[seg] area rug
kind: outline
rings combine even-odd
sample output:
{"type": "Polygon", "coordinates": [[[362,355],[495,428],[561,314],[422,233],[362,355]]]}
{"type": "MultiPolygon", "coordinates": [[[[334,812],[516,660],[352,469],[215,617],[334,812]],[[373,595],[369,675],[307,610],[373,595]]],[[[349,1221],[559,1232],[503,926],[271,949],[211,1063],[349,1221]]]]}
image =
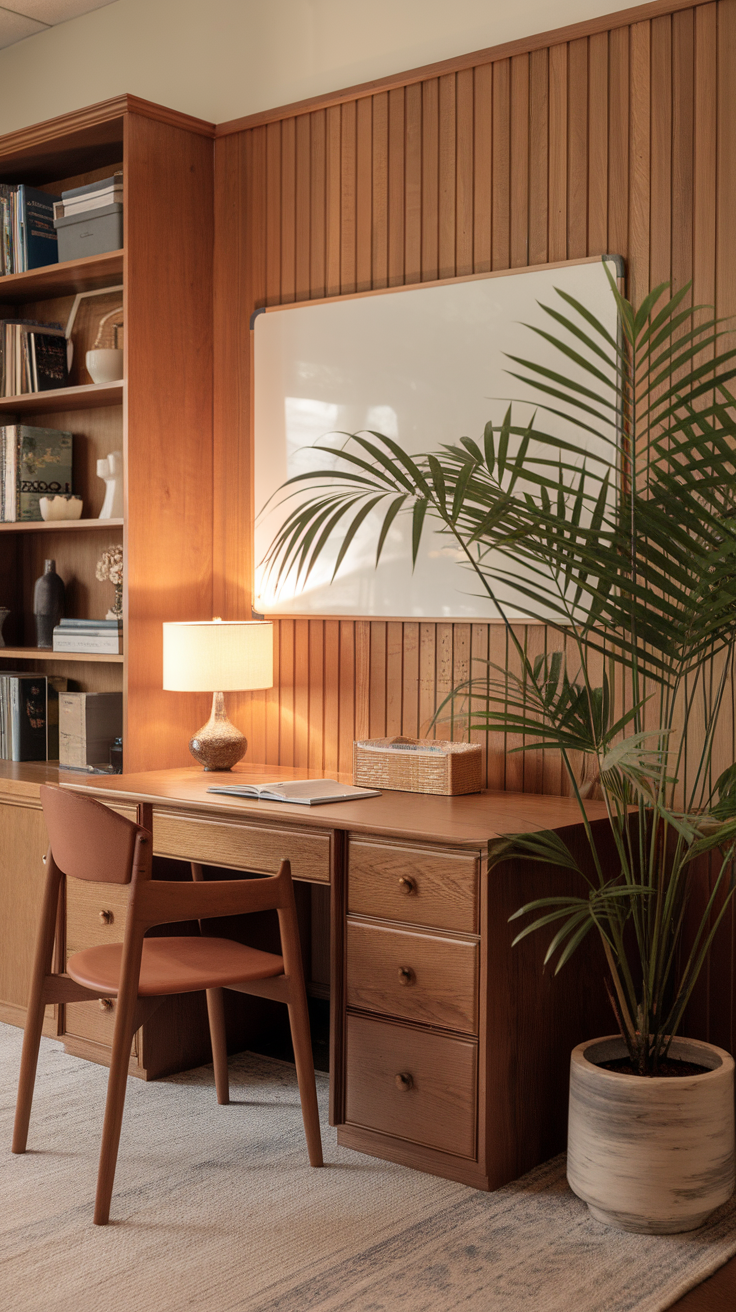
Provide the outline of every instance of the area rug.
{"type": "Polygon", "coordinates": [[[337,1147],[335,1133],[326,1125],[327,1076],[318,1076],[326,1165],[321,1171],[308,1167],[293,1067],[246,1053],[231,1060],[231,1106],[217,1107],[210,1066],[149,1085],[130,1079],[110,1226],[93,1227],[91,1219],[107,1070],[64,1054],[58,1042],[43,1041],[28,1154],[18,1157],[9,1151],[22,1032],[0,1025],[0,1304],[12,1312],[349,1312],[660,1312],[736,1253],[736,1215],[729,1204],[707,1228],[687,1237],[641,1237],[614,1232],[594,1221],[565,1185],[563,1158],[556,1159],[494,1194],[485,1194],[337,1147]]]}

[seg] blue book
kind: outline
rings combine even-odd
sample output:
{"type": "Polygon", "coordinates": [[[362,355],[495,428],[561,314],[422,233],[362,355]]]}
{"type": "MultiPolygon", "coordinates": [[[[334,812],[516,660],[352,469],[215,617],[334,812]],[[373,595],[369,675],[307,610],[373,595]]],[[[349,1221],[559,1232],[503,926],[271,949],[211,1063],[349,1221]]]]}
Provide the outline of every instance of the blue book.
{"type": "Polygon", "coordinates": [[[56,231],[53,224],[54,212],[54,202],[61,200],[58,196],[21,184],[18,188],[18,199],[21,240],[21,272],[58,262],[58,245],[56,231]]]}

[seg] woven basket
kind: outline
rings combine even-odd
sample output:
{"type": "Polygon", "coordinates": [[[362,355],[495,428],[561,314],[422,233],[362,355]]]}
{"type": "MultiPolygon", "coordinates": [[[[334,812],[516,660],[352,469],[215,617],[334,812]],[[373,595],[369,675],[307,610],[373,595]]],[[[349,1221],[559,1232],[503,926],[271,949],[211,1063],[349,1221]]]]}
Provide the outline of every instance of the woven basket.
{"type": "Polygon", "coordinates": [[[479,792],[482,786],[481,774],[482,764],[480,745],[436,740],[429,740],[395,737],[354,742],[354,781],[356,785],[382,789],[441,795],[455,795],[479,792]]]}

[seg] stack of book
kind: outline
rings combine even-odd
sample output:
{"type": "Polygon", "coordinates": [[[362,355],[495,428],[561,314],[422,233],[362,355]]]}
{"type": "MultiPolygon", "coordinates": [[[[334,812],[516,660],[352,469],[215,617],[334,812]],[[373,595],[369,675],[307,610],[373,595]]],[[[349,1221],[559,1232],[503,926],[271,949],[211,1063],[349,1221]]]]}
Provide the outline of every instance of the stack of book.
{"type": "Polygon", "coordinates": [[[51,390],[64,387],[68,384],[67,341],[60,324],[18,319],[5,319],[0,322],[0,395],[5,397],[51,390]]]}
{"type": "Polygon", "coordinates": [[[122,622],[116,619],[64,619],[53,630],[53,651],[60,652],[98,654],[122,654],[123,647],[122,622]]]}
{"type": "Polygon", "coordinates": [[[0,522],[38,521],[42,519],[39,502],[41,497],[68,494],[72,493],[72,432],[22,425],[0,426],[0,522]]]}
{"type": "Polygon", "coordinates": [[[39,761],[58,759],[59,743],[59,693],[67,690],[67,679],[33,672],[3,671],[0,675],[0,759],[14,761],[39,761]]]}
{"type": "Polygon", "coordinates": [[[57,219],[74,216],[81,216],[113,204],[123,204],[123,175],[121,171],[110,177],[72,189],[61,192],[61,199],[54,203],[52,218],[57,219]]]}
{"type": "Polygon", "coordinates": [[[58,262],[58,246],[56,232],[53,225],[54,205],[61,198],[27,186],[0,183],[0,275],[23,272],[58,262]]]}

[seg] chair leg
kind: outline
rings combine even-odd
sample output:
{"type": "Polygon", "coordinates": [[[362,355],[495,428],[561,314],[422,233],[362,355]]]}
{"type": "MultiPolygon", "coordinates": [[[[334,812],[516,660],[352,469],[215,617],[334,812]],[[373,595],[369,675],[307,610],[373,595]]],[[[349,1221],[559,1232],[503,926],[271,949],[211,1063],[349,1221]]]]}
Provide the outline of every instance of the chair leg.
{"type": "Polygon", "coordinates": [[[12,1146],[12,1153],[23,1154],[26,1150],[32,1103],[45,1008],[41,991],[34,989],[35,996],[29,1004],[25,1025],[12,1146]]]}
{"type": "Polygon", "coordinates": [[[309,1020],[305,989],[301,981],[297,983],[292,982],[292,997],[288,1007],[290,1025],[305,1133],[311,1167],[323,1166],[323,1156],[309,1020]]]}
{"type": "Polygon", "coordinates": [[[224,1003],[224,992],[222,988],[206,989],[206,994],[216,1090],[218,1104],[223,1105],[229,1104],[229,1083],[224,1003]]]}
{"type": "Polygon", "coordinates": [[[51,970],[62,875],[55,865],[49,849],[41,915],[36,943],[24,1035],[12,1147],[13,1153],[21,1154],[26,1151],[28,1132],[46,1001],[45,990],[47,976],[51,970]]]}

